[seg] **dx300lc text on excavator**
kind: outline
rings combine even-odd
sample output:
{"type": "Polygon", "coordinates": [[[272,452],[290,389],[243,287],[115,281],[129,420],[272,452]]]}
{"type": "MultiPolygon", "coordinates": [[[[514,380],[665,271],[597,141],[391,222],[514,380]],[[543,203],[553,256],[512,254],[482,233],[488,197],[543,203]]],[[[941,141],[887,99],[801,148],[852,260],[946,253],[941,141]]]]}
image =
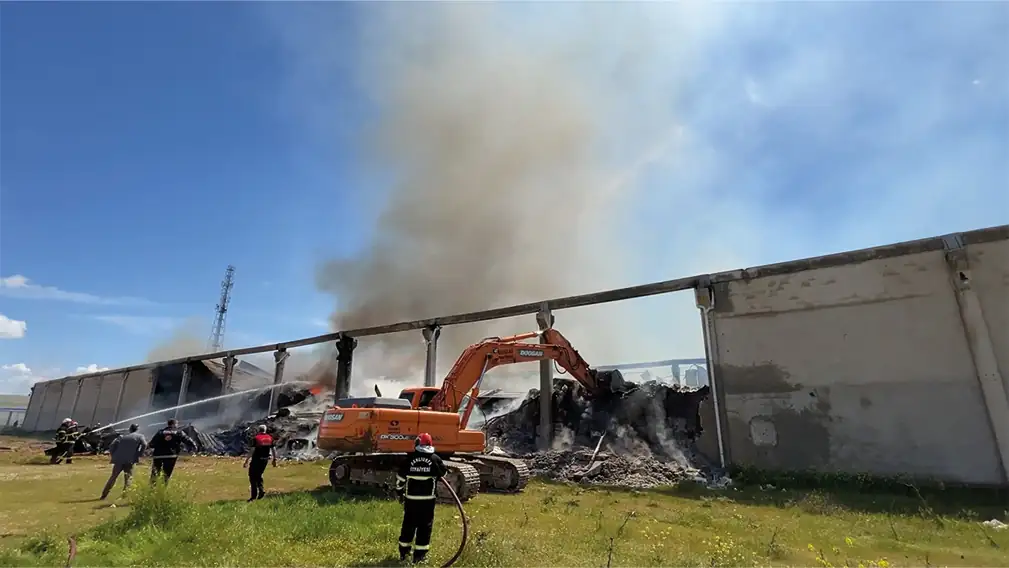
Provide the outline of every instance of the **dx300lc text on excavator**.
{"type": "MultiPolygon", "coordinates": [[[[342,452],[331,464],[329,475],[331,484],[338,489],[354,486],[367,486],[389,490],[394,487],[396,470],[405,454],[413,449],[415,437],[422,432],[431,433],[438,454],[442,456],[448,469],[447,479],[461,500],[468,500],[480,491],[519,492],[526,486],[529,476],[527,466],[520,460],[485,454],[485,436],[482,431],[465,429],[478,397],[480,384],[488,371],[497,366],[522,362],[554,360],[593,396],[605,396],[620,387],[624,381],[618,371],[598,371],[591,368],[561,333],[553,329],[500,338],[489,338],[468,347],[457,360],[439,388],[427,387],[404,389],[398,398],[375,397],[342,399],[324,413],[318,431],[317,445],[320,450],[342,452]],[[538,343],[525,342],[534,338],[540,338],[538,343]]],[[[439,484],[439,500],[451,501],[451,495],[439,484]]]]}

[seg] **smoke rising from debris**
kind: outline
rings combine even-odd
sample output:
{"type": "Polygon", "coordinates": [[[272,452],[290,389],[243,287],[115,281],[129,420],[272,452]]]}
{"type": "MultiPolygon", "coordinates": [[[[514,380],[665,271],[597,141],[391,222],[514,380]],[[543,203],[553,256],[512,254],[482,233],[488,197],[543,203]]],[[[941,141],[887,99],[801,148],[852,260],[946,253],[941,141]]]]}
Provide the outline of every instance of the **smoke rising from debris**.
{"type": "Polygon", "coordinates": [[[206,338],[204,330],[210,328],[203,326],[202,319],[193,317],[187,320],[174,330],[168,338],[157,343],[147,354],[146,362],[153,362],[169,360],[188,356],[206,353],[206,338]]]}
{"type": "MultiPolygon", "coordinates": [[[[496,25],[492,6],[441,4],[424,6],[423,14],[398,6],[394,17],[385,18],[365,37],[366,79],[379,113],[363,136],[369,161],[396,177],[370,242],[355,256],[327,261],[317,273],[318,287],[336,296],[339,306],[331,318],[334,329],[348,329],[485,309],[605,288],[621,269],[615,235],[617,211],[611,199],[615,173],[603,170],[599,153],[609,96],[624,86],[613,84],[607,93],[577,74],[571,58],[585,37],[577,36],[552,48],[527,43],[496,25]]],[[[354,365],[393,376],[421,372],[425,349],[419,332],[362,339],[354,365]]],[[[518,333],[536,328],[531,315],[517,320],[444,328],[439,345],[441,365],[449,364],[462,349],[486,336],[518,333]]],[[[558,327],[568,333],[575,324],[567,312],[558,327]]],[[[607,335],[606,327],[593,322],[593,335],[607,335]]]]}

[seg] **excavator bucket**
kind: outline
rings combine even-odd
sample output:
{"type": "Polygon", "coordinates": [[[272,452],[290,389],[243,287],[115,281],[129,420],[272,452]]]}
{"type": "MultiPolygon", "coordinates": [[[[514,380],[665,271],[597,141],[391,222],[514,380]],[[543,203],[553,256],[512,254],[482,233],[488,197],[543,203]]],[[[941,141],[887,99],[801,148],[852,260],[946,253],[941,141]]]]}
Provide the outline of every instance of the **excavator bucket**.
{"type": "Polygon", "coordinates": [[[598,391],[595,396],[617,395],[626,391],[630,385],[624,379],[621,372],[617,369],[611,370],[596,370],[595,373],[596,384],[598,385],[598,391]]]}

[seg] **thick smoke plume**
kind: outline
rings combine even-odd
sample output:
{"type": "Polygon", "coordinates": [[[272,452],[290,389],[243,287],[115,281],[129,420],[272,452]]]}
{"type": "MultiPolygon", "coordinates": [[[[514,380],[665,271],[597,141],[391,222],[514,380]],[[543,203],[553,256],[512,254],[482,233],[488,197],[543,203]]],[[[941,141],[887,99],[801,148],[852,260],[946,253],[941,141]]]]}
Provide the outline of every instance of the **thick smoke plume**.
{"type": "MultiPolygon", "coordinates": [[[[490,7],[458,4],[426,5],[418,17],[387,18],[370,33],[361,53],[372,54],[364,64],[378,114],[363,136],[370,162],[395,177],[371,240],[357,255],[328,262],[318,271],[318,287],[336,296],[339,306],[331,318],[334,329],[347,329],[478,310],[605,288],[609,274],[621,271],[614,249],[606,245],[616,224],[602,221],[616,214],[609,198],[616,175],[603,171],[598,152],[608,95],[580,78],[567,58],[581,37],[551,49],[530,45],[495,24],[490,7]]],[[[370,338],[360,344],[356,361],[372,372],[391,375],[415,374],[423,368],[424,350],[419,332],[370,338]]],[[[450,363],[464,347],[484,337],[534,330],[532,316],[516,320],[444,329],[439,346],[441,367],[450,363]]],[[[566,316],[559,329],[571,330],[574,318],[566,316]]],[[[593,334],[607,333],[600,324],[593,334]]]]}
{"type": "Polygon", "coordinates": [[[206,353],[206,333],[201,330],[210,328],[203,326],[203,321],[199,318],[190,318],[174,329],[169,337],[158,342],[147,354],[146,362],[157,362],[206,353]]]}

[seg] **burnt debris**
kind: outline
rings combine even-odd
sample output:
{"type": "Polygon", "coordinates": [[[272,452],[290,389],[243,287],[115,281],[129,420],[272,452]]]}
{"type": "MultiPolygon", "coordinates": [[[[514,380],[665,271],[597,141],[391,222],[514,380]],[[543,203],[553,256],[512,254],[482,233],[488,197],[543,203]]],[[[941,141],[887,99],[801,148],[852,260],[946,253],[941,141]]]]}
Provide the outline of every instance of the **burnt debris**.
{"type": "MultiPolygon", "coordinates": [[[[658,456],[666,456],[670,451],[678,452],[695,441],[703,431],[699,413],[700,404],[707,397],[710,390],[707,385],[697,389],[651,381],[641,384],[623,382],[621,388],[606,396],[591,396],[575,381],[556,382],[552,395],[552,409],[554,429],[565,441],[565,445],[593,447],[604,433],[612,445],[633,439],[644,443],[650,452],[658,456]]],[[[533,388],[518,409],[487,421],[485,431],[489,439],[505,451],[524,454],[536,451],[537,426],[540,418],[539,391],[533,388]]]]}

